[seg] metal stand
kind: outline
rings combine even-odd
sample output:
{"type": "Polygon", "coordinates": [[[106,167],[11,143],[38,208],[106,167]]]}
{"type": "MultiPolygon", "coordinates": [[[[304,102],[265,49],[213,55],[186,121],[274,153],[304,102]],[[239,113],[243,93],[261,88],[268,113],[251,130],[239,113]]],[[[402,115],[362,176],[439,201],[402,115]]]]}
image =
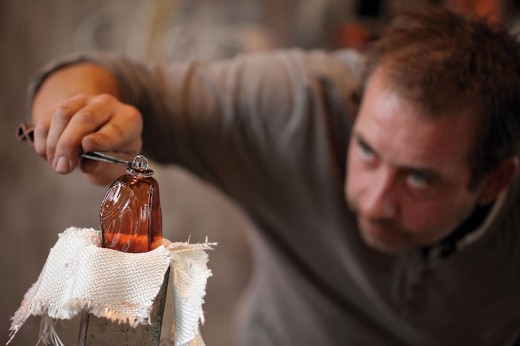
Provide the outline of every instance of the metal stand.
{"type": "Polygon", "coordinates": [[[114,346],[118,345],[133,346],[158,346],[160,342],[161,331],[169,277],[170,269],[169,267],[165,275],[163,283],[155,300],[152,307],[151,318],[151,325],[140,325],[134,328],[127,324],[116,324],[107,319],[98,317],[85,313],[82,317],[78,345],[83,346],[114,346]]]}

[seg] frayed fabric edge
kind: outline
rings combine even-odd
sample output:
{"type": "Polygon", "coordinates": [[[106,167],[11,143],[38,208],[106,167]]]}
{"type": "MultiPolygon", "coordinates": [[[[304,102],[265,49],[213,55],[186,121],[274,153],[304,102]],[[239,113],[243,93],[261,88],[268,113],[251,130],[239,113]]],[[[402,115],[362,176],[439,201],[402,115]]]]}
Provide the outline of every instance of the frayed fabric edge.
{"type": "Polygon", "coordinates": [[[47,345],[51,344],[57,346],[64,346],[64,344],[59,337],[57,332],[55,328],[56,321],[51,317],[47,315],[43,315],[41,318],[40,326],[39,339],[36,346],[43,345],[47,345]]]}
{"type": "MultiPolygon", "coordinates": [[[[64,346],[58,335],[55,326],[58,319],[63,320],[72,318],[76,316],[81,312],[85,312],[90,313],[98,317],[106,318],[116,323],[126,323],[133,327],[143,324],[151,324],[150,317],[146,318],[137,318],[137,316],[127,316],[101,306],[97,307],[93,307],[91,302],[77,302],[65,304],[67,308],[62,307],[51,311],[45,309],[44,307],[31,304],[27,310],[23,312],[19,311],[10,319],[14,321],[10,329],[9,339],[5,345],[10,344],[18,332],[30,316],[36,316],[41,315],[39,339],[36,345],[44,345],[53,344],[57,346],[64,346]],[[18,322],[14,322],[18,317],[18,322]]],[[[204,243],[189,244],[188,242],[180,242],[172,243],[166,239],[163,245],[169,252],[170,263],[174,262],[180,254],[188,252],[213,250],[217,243],[209,243],[207,238],[204,243]]],[[[99,231],[92,229],[78,229],[71,227],[58,236],[60,237],[81,233],[90,235],[90,241],[99,246],[99,231]]],[[[181,345],[204,345],[198,326],[194,330],[193,339],[181,345]]],[[[37,290],[40,283],[40,276],[38,279],[24,295],[24,300],[32,300],[37,290]]],[[[149,316],[151,312],[153,300],[147,305],[145,316],[149,316]]],[[[199,323],[204,323],[204,318],[201,306],[200,311],[199,323]]],[[[204,281],[211,276],[211,270],[207,269],[204,281]]],[[[205,264],[208,259],[208,255],[204,253],[202,262],[205,264]]],[[[204,303],[205,290],[204,290],[200,304],[204,303]]]]}

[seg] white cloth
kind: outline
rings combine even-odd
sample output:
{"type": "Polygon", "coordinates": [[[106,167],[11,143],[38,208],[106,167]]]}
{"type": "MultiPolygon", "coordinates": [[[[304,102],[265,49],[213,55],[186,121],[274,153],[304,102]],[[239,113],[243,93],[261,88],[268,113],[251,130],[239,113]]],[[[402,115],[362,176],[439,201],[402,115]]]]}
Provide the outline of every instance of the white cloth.
{"type": "Polygon", "coordinates": [[[205,251],[211,249],[213,244],[201,244],[171,243],[166,240],[163,245],[152,251],[144,253],[126,253],[99,247],[101,234],[98,230],[72,227],[59,234],[59,239],[51,250],[43,269],[38,279],[26,293],[20,307],[12,318],[10,342],[29,316],[42,315],[44,326],[40,332],[40,340],[47,344],[52,337],[54,343],[62,344],[54,331],[53,322],[44,319],[69,319],[84,311],[99,317],[107,318],[118,323],[127,323],[134,327],[144,323],[150,323],[150,315],[153,302],[162,284],[167,267],[171,267],[170,287],[173,291],[175,306],[167,304],[165,311],[174,317],[163,321],[163,331],[166,323],[170,324],[168,333],[164,335],[161,344],[190,345],[204,345],[198,331],[199,322],[203,321],[202,306],[207,279],[212,275],[206,265],[208,257],[205,251]]]}

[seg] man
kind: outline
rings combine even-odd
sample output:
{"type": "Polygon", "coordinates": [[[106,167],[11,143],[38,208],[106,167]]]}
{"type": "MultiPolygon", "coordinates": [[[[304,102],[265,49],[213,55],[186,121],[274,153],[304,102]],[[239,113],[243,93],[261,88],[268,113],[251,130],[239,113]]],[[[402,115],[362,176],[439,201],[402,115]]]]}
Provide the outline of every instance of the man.
{"type": "Polygon", "coordinates": [[[140,152],[160,162],[180,164],[220,188],[238,203],[256,226],[252,241],[255,270],[237,331],[237,342],[246,345],[482,345],[511,344],[520,339],[520,250],[518,178],[520,63],[519,44],[503,31],[476,20],[465,19],[442,9],[400,17],[367,55],[358,114],[354,97],[361,66],[357,55],[350,52],[331,53],[290,51],[252,55],[212,64],[194,62],[148,69],[118,57],[84,53],[52,64],[36,75],[31,89],[36,151],[60,173],[68,173],[78,165],[94,183],[110,183],[118,173],[90,161],[79,161],[80,150],[140,152]]]}

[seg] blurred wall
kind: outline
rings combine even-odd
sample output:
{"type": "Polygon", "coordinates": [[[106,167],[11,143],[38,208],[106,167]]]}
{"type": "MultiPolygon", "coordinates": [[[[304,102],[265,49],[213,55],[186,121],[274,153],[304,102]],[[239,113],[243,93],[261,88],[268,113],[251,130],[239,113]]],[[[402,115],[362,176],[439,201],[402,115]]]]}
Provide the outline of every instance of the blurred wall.
{"type": "MultiPolygon", "coordinates": [[[[123,52],[133,58],[145,61],[180,61],[193,58],[212,59],[226,58],[242,52],[284,47],[321,48],[363,44],[377,34],[388,18],[402,9],[419,6],[429,1],[373,1],[379,3],[376,14],[360,12],[359,1],[347,0],[89,0],[78,1],[64,0],[2,0],[0,4],[0,114],[2,121],[0,141],[1,183],[0,222],[2,235],[0,245],[0,276],[3,280],[0,289],[0,344],[7,340],[9,319],[18,307],[25,292],[37,279],[50,249],[57,240],[57,234],[70,226],[99,228],[98,209],[106,188],[90,186],[77,172],[66,176],[57,175],[24,144],[16,143],[14,134],[17,123],[28,120],[25,91],[30,75],[51,58],[82,49],[97,49],[123,52]],[[351,23],[361,23],[361,37],[357,26],[352,34],[351,23]]],[[[207,237],[220,245],[210,253],[209,265],[214,275],[209,281],[205,306],[206,323],[201,332],[208,345],[232,345],[231,328],[233,308],[247,282],[250,264],[245,232],[250,226],[238,209],[219,192],[176,167],[161,167],[152,163],[160,186],[163,214],[164,236],[170,240],[200,242],[207,237]]],[[[12,345],[33,345],[37,339],[39,318],[31,318],[17,335],[12,345]]],[[[76,344],[78,320],[59,325],[60,335],[67,346],[76,344]]]]}

